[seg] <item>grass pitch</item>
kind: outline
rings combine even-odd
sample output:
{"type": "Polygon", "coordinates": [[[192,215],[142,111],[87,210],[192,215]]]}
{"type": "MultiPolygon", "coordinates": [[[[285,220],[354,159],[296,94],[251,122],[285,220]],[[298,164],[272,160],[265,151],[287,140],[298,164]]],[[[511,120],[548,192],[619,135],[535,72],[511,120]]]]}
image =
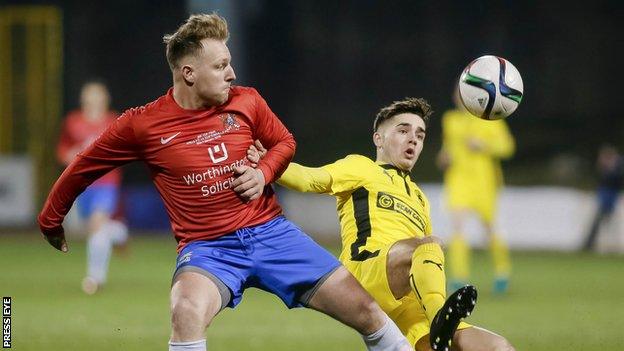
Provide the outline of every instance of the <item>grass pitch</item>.
{"type": "MultiPolygon", "coordinates": [[[[61,254],[50,247],[40,236],[32,234],[16,235],[0,234],[0,295],[12,297],[12,332],[13,350],[166,350],[169,333],[168,293],[175,256],[174,239],[167,237],[132,237],[129,258],[112,257],[108,286],[95,296],[85,296],[80,289],[80,281],[85,271],[85,242],[70,241],[70,254],[61,254]]],[[[479,302],[469,322],[505,335],[518,350],[544,351],[561,350],[621,350],[624,343],[620,324],[624,318],[624,256],[603,256],[584,254],[513,252],[514,273],[509,294],[497,297],[491,294],[491,270],[487,253],[476,252],[473,258],[474,283],[479,289],[479,302]]],[[[247,292],[241,304],[234,310],[227,309],[217,317],[207,332],[208,350],[299,350],[364,350],[358,334],[321,314],[303,309],[287,310],[276,297],[252,288],[247,292]]]]}

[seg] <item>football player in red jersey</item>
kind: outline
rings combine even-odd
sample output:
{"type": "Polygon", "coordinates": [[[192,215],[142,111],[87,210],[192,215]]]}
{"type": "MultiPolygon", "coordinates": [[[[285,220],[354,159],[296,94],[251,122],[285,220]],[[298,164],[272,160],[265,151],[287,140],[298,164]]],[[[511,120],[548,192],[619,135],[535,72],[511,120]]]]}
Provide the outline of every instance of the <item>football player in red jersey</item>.
{"type": "MultiPolygon", "coordinates": [[[[87,222],[88,233],[87,248],[87,273],[82,282],[82,290],[89,295],[96,293],[106,281],[112,245],[124,245],[128,237],[128,231],[125,224],[112,218],[117,208],[121,178],[121,173],[119,169],[114,169],[99,179],[87,188],[77,200],[80,217],[87,222]]],[[[90,144],[115,120],[118,115],[109,109],[110,95],[105,85],[97,81],[90,81],[82,86],[80,98],[81,108],[70,112],[65,119],[57,148],[57,159],[65,166],[69,165],[80,151],[84,149],[90,144]]]]}
{"type": "Polygon", "coordinates": [[[256,287],[277,295],[289,308],[305,306],[325,313],[360,332],[369,350],[408,350],[412,348],[396,326],[348,271],[330,254],[284,217],[270,184],[284,171],[294,154],[295,140],[254,88],[232,86],[235,76],[226,42],[229,36],[225,20],[216,14],[191,16],[174,34],[165,36],[168,60],[173,76],[173,86],[165,95],[141,107],[128,110],[70,164],[53,187],[38,218],[42,232],[51,245],[66,253],[68,249],[61,223],[73,200],[92,182],[115,167],[139,159],[149,166],[152,179],[165,204],[178,245],[178,256],[171,292],[172,333],[168,350],[206,350],[204,331],[217,313],[225,307],[234,307],[239,303],[246,288],[256,287]],[[251,167],[245,153],[256,138],[269,150],[255,168],[251,167]]]}

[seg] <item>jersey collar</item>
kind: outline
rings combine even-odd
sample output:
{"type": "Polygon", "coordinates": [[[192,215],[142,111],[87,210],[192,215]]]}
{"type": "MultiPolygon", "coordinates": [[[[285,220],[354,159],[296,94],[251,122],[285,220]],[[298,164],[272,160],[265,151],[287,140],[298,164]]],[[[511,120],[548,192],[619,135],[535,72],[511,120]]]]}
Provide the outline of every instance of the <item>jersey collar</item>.
{"type": "Polygon", "coordinates": [[[387,170],[394,170],[398,173],[397,174],[404,178],[411,178],[410,176],[410,172],[409,172],[402,170],[395,166],[390,164],[379,164],[379,166],[387,170]]]}

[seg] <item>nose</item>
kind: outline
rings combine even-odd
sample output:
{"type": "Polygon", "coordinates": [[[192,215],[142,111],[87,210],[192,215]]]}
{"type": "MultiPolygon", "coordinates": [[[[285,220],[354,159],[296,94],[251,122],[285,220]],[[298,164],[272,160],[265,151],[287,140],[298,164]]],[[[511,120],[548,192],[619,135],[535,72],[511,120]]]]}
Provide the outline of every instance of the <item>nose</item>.
{"type": "Polygon", "coordinates": [[[228,72],[226,73],[225,80],[228,82],[234,81],[236,78],[236,76],[233,68],[230,64],[228,72]]]}

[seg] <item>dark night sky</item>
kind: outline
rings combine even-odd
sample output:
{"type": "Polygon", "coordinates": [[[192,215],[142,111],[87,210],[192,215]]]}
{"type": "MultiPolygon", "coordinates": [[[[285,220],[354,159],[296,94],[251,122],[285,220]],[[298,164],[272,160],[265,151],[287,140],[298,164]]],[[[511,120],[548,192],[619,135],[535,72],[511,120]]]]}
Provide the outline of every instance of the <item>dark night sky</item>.
{"type": "MultiPolygon", "coordinates": [[[[350,153],[372,154],[370,138],[372,119],[378,108],[405,96],[427,97],[437,111],[431,126],[419,176],[422,180],[437,180],[441,176],[432,163],[440,142],[439,116],[450,106],[450,94],[454,81],[467,63],[484,54],[495,54],[509,59],[522,73],[525,89],[524,102],[509,121],[519,145],[516,157],[505,165],[512,183],[539,181],[528,176],[536,167],[546,172],[548,165],[561,156],[569,155],[588,166],[601,142],[609,141],[624,147],[624,128],[619,101],[623,43],[617,18],[622,18],[624,5],[617,1],[594,1],[575,6],[569,2],[511,1],[334,1],[265,1],[235,1],[239,6],[235,14],[243,19],[239,35],[244,47],[242,58],[233,57],[233,64],[245,62],[245,83],[256,86],[299,141],[296,160],[312,164],[326,163],[350,153]]],[[[146,103],[164,93],[171,83],[161,35],[174,31],[188,15],[178,1],[35,1],[60,5],[64,11],[65,53],[65,111],[76,107],[80,85],[90,77],[103,78],[111,88],[114,107],[119,110],[146,103]]]]}

